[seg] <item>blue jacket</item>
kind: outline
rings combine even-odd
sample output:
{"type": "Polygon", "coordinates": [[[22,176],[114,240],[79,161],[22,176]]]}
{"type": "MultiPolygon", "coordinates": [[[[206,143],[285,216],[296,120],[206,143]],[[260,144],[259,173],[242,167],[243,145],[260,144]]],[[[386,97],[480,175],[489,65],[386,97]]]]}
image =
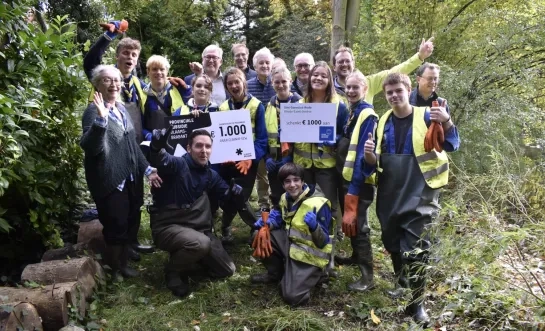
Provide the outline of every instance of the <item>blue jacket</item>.
{"type": "MultiPolygon", "coordinates": [[[[356,152],[356,158],[353,171],[352,179],[349,185],[348,193],[354,195],[359,195],[361,185],[367,177],[371,176],[375,168],[364,163],[363,161],[364,157],[364,146],[369,133],[374,134],[375,126],[378,120],[374,117],[369,116],[362,124],[359,129],[359,134],[356,152]]],[[[359,116],[362,110],[366,108],[372,108],[374,107],[363,100],[353,106],[352,112],[344,129],[344,137],[350,140],[352,137],[353,132],[359,116]]]]}
{"type": "MultiPolygon", "coordinates": [[[[329,239],[329,232],[331,224],[332,217],[332,213],[330,207],[326,204],[324,204],[321,209],[316,212],[317,218],[318,223],[329,239]]],[[[290,211],[296,211],[300,207],[300,203],[293,206],[294,201],[287,191],[285,194],[289,206],[291,206],[290,211]]],[[[279,217],[281,219],[275,220],[275,224],[280,224],[283,229],[286,225],[284,219],[279,217]]],[[[310,190],[307,196],[311,197],[315,191],[315,186],[309,184],[310,190]]],[[[304,183],[303,190],[305,190],[308,185],[304,183]]]]}
{"type": "MultiPolygon", "coordinates": [[[[204,112],[215,112],[218,110],[218,106],[214,103],[212,102],[208,102],[210,103],[206,106],[197,106],[196,108],[204,112]]],[[[195,109],[194,103],[194,99],[192,98],[186,102],[186,106],[188,107],[190,112],[195,109]]],[[[182,107],[178,107],[180,108],[176,109],[172,116],[180,116],[182,107]]]]}
{"type": "MultiPolygon", "coordinates": [[[[418,94],[418,86],[412,90],[409,97],[409,103],[414,106],[421,107],[431,107],[433,101],[438,101],[440,105],[441,104],[442,104],[444,100],[446,103],[446,99],[439,97],[434,91],[426,101],[423,97],[418,94]]],[[[450,114],[450,109],[448,103],[447,103],[445,109],[446,107],[446,111],[450,114]]]]}
{"type": "Polygon", "coordinates": [[[336,119],[337,120],[336,131],[337,135],[336,140],[337,143],[339,140],[343,135],[344,128],[348,120],[349,116],[349,112],[345,103],[341,101],[339,104],[338,111],[336,119]]]}
{"type": "MultiPolygon", "coordinates": [[[[255,138],[254,142],[255,154],[255,162],[259,162],[267,153],[268,149],[268,138],[265,120],[265,109],[262,102],[260,103],[256,112],[255,119],[255,138]]],[[[246,105],[252,97],[253,95],[247,94],[244,102],[241,108],[235,108],[234,104],[232,99],[228,99],[229,110],[244,109],[246,105]]]]}
{"type": "Polygon", "coordinates": [[[260,100],[265,106],[269,101],[276,93],[272,85],[272,81],[270,75],[267,79],[266,84],[262,84],[257,77],[250,79],[247,83],[248,89],[248,93],[260,100]]]}
{"type": "Polygon", "coordinates": [[[299,94],[300,96],[304,96],[305,91],[301,91],[297,83],[297,78],[296,76],[291,85],[290,92],[299,94]]]}
{"type": "Polygon", "coordinates": [[[227,199],[229,186],[219,175],[216,171],[212,170],[209,166],[202,166],[194,162],[189,153],[185,154],[181,157],[176,157],[171,155],[163,149],[157,153],[151,153],[150,162],[156,168],[163,181],[160,188],[152,188],[154,206],[160,208],[168,205],[175,204],[181,208],[195,202],[205,191],[210,197],[222,200],[227,199]]]}
{"type": "MultiPolygon", "coordinates": [[[[112,41],[103,35],[97,40],[97,42],[91,46],[89,50],[85,56],[83,61],[83,65],[85,73],[90,81],[93,69],[102,63],[103,56],[111,42],[112,41]]],[[[136,102],[140,107],[139,101],[139,97],[135,87],[130,87],[129,83],[131,82],[132,76],[129,77],[124,79],[125,85],[124,83],[122,87],[121,96],[124,102],[136,102]]],[[[142,80],[139,80],[142,89],[144,89],[146,85],[142,80]]]]}
{"type": "MultiPolygon", "coordinates": [[[[191,95],[191,90],[188,86],[187,90],[180,86],[174,86],[167,82],[166,88],[166,92],[164,98],[164,102],[161,104],[157,98],[149,93],[148,94],[144,109],[144,113],[142,116],[142,130],[143,136],[145,140],[150,141],[151,139],[151,132],[155,129],[159,129],[164,127],[155,127],[151,124],[154,122],[153,118],[156,114],[159,109],[162,109],[167,116],[172,116],[172,112],[171,108],[172,104],[172,100],[170,95],[170,91],[174,88],[176,88],[180,94],[184,103],[186,103],[191,95]]],[[[149,90],[151,90],[151,84],[146,87],[149,90]]]]}
{"type": "Polygon", "coordinates": [[[252,69],[248,66],[247,66],[245,70],[243,70],[246,76],[246,80],[248,81],[253,78],[257,77],[257,75],[256,71],[252,69]]]}

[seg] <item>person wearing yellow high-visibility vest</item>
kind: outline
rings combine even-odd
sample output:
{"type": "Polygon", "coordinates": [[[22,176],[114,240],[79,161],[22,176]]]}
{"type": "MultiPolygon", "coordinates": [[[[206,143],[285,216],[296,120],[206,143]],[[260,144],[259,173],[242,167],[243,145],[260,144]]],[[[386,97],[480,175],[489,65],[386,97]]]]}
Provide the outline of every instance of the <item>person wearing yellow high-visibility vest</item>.
{"type": "Polygon", "coordinates": [[[224,81],[225,89],[231,97],[219,106],[219,111],[226,111],[244,109],[250,112],[254,141],[255,159],[222,164],[219,170],[220,176],[228,181],[233,177],[237,184],[243,187],[244,205],[239,205],[227,204],[222,207],[223,211],[222,222],[222,241],[225,243],[231,243],[234,239],[231,230],[231,225],[233,220],[237,213],[246,224],[252,227],[257,219],[251,206],[248,201],[252,192],[255,183],[259,161],[264,157],[267,151],[267,134],[265,120],[265,109],[263,105],[259,100],[248,93],[247,84],[244,72],[237,68],[231,67],[224,74],[224,81]]]}
{"type": "MultiPolygon", "coordinates": [[[[337,120],[336,127],[337,137],[332,141],[327,141],[323,143],[294,143],[294,163],[301,165],[305,168],[305,179],[308,184],[317,184],[331,203],[331,208],[334,214],[336,213],[338,199],[337,190],[339,179],[336,168],[336,153],[335,149],[337,141],[340,137],[348,117],[348,113],[346,105],[341,101],[334,89],[332,74],[330,69],[326,62],[322,61],[318,61],[310,72],[310,77],[305,97],[299,101],[302,103],[333,103],[337,105],[337,120]]],[[[338,234],[343,234],[339,230],[338,234]]]]}
{"type": "Polygon", "coordinates": [[[191,88],[184,83],[176,85],[170,83],[168,79],[168,72],[170,68],[170,64],[165,57],[157,55],[152,55],[148,60],[146,64],[147,72],[150,82],[144,90],[147,96],[144,108],[143,121],[143,134],[145,140],[151,141],[152,133],[153,129],[161,129],[165,128],[165,117],[171,116],[175,111],[186,103],[191,95],[191,88]]]}
{"type": "MultiPolygon", "coordinates": [[[[146,84],[135,75],[132,74],[137,65],[141,49],[141,45],[139,41],[131,38],[123,38],[118,43],[116,47],[116,66],[120,71],[123,77],[121,88],[118,101],[123,104],[132,122],[135,132],[136,143],[140,144],[143,140],[142,127],[142,117],[145,101],[147,96],[144,91],[146,84]]],[[[84,58],[83,63],[84,70],[90,81],[91,79],[93,70],[102,63],[103,56],[110,44],[117,36],[121,34],[119,30],[121,22],[119,20],[110,22],[115,28],[113,32],[107,31],[92,45],[84,58]]],[[[154,251],[153,247],[149,245],[142,245],[138,240],[138,233],[141,221],[141,213],[134,211],[134,219],[129,220],[129,241],[130,243],[128,252],[130,260],[139,261],[141,256],[137,253],[150,253],[154,251]]],[[[135,208],[140,209],[144,202],[143,199],[144,190],[142,177],[135,177],[135,186],[136,194],[139,198],[139,202],[135,208]]],[[[89,102],[93,103],[94,87],[90,94],[89,102]]]]}
{"type": "Polygon", "coordinates": [[[446,152],[457,151],[460,143],[458,132],[445,108],[441,107],[412,107],[409,102],[409,94],[411,90],[411,83],[408,75],[394,73],[387,76],[383,84],[383,88],[388,102],[392,109],[386,112],[379,120],[375,139],[370,133],[364,147],[364,161],[367,166],[376,166],[377,176],[377,214],[382,228],[382,241],[389,254],[400,254],[403,263],[402,268],[407,274],[408,285],[412,292],[412,299],[406,311],[419,324],[427,325],[430,321],[424,306],[424,297],[426,278],[425,269],[430,244],[427,234],[428,229],[440,208],[438,201],[440,189],[448,183],[449,162],[446,152]],[[444,142],[440,148],[440,153],[436,148],[427,153],[424,147],[425,134],[432,122],[440,123],[444,131],[444,142]]]}
{"type": "MultiPolygon", "coordinates": [[[[305,183],[305,170],[302,166],[291,163],[287,163],[279,169],[278,176],[286,192],[281,198],[279,209],[274,209],[270,212],[267,223],[270,229],[271,244],[273,251],[271,255],[261,260],[267,269],[266,273],[253,275],[250,279],[252,283],[266,284],[280,282],[280,290],[283,300],[291,306],[297,306],[307,303],[310,298],[310,291],[324,278],[324,269],[329,263],[331,256],[332,246],[329,234],[333,226],[333,219],[329,201],[316,186],[305,183]]],[[[265,225],[261,218],[254,224],[255,228],[259,229],[265,225]]]]}
{"type": "Polygon", "coordinates": [[[193,78],[191,83],[192,93],[193,97],[188,100],[187,103],[175,110],[173,116],[193,114],[196,118],[202,113],[208,113],[217,111],[218,107],[215,103],[211,101],[211,95],[213,88],[212,79],[204,73],[193,78]]]}
{"type": "Polygon", "coordinates": [[[337,148],[338,157],[345,161],[341,171],[343,178],[341,179],[344,191],[348,193],[344,197],[344,211],[342,225],[343,232],[351,239],[352,257],[335,257],[335,261],[341,265],[357,265],[361,273],[361,278],[357,281],[348,285],[349,290],[356,291],[366,291],[374,288],[373,273],[373,258],[367,214],[374,197],[375,192],[373,171],[375,167],[364,167],[362,163],[364,145],[368,135],[374,133],[378,117],[374,111],[373,106],[365,101],[366,93],[368,87],[366,77],[358,69],[347,76],[346,83],[346,97],[349,103],[349,118],[345,126],[337,148]]]}
{"type": "MultiPolygon", "coordinates": [[[[280,105],[283,103],[297,103],[302,97],[295,92],[290,92],[291,75],[288,69],[284,65],[272,70],[271,77],[272,84],[277,94],[271,98],[267,105],[265,117],[268,139],[268,148],[269,152],[266,157],[266,167],[268,174],[269,183],[271,191],[270,198],[273,207],[278,207],[281,196],[284,192],[282,184],[278,179],[278,171],[283,165],[293,160],[292,149],[282,150],[280,140],[280,105]]],[[[284,145],[284,147],[289,147],[289,145],[284,145]]]]}

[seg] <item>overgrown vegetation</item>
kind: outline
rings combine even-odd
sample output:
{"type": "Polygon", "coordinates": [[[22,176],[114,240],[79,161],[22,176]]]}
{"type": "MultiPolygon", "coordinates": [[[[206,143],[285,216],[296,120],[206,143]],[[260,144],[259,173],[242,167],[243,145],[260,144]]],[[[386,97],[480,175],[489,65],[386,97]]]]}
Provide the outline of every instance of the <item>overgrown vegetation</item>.
{"type": "Polygon", "coordinates": [[[78,111],[81,107],[87,84],[81,68],[82,59],[74,41],[75,25],[65,23],[65,18],[57,17],[50,19],[48,31],[43,32],[38,25],[27,21],[28,1],[11,1],[0,4],[0,35],[1,39],[0,58],[0,156],[0,258],[11,260],[26,257],[32,260],[39,256],[40,243],[48,247],[63,246],[62,233],[72,230],[74,213],[85,189],[78,174],[82,161],[82,152],[79,146],[80,129],[78,111]],[[27,247],[25,256],[25,246],[31,244],[33,249],[27,247]],[[39,255],[28,257],[28,253],[39,255]]]}
{"type": "MultiPolygon", "coordinates": [[[[414,54],[421,39],[434,35],[436,48],[430,61],[441,64],[441,95],[447,98],[462,139],[461,151],[452,154],[451,180],[442,197],[443,212],[430,232],[434,242],[431,262],[428,303],[437,330],[542,330],[545,322],[545,210],[545,174],[542,147],[545,132],[543,86],[545,8],[542,2],[505,0],[497,1],[364,1],[362,5],[360,29],[353,45],[357,68],[368,74],[390,67],[414,54]]],[[[73,216],[85,188],[80,171],[82,152],[77,145],[80,133],[78,111],[82,108],[88,85],[82,71],[75,24],[67,24],[64,17],[49,17],[50,29],[45,32],[25,20],[29,0],[0,3],[0,236],[0,256],[7,262],[25,255],[25,243],[38,242],[48,246],[62,246],[62,235],[73,230],[73,216]]],[[[379,225],[371,211],[377,289],[365,294],[348,293],[345,286],[358,276],[355,268],[341,268],[340,278],[314,291],[310,305],[293,310],[283,304],[274,286],[250,286],[249,275],[264,270],[251,256],[251,251],[244,243],[248,235],[246,227],[237,219],[237,245],[231,251],[239,270],[231,279],[215,282],[204,279],[193,285],[196,292],[188,299],[178,300],[164,287],[162,269],[167,257],[165,251],[143,256],[141,278],[104,286],[90,305],[91,315],[71,318],[90,330],[184,330],[198,327],[204,330],[407,330],[416,328],[402,310],[408,298],[392,301],[383,292],[392,284],[390,259],[382,249],[379,225]]],[[[187,73],[187,62],[200,59],[200,52],[209,42],[218,41],[225,50],[224,68],[232,63],[228,53],[230,42],[245,35],[253,52],[266,45],[289,64],[296,53],[308,50],[317,60],[328,59],[328,1],[258,1],[228,0],[204,1],[101,1],[109,16],[130,19],[129,35],[143,42],[142,62],[153,53],[166,55],[172,60],[174,74],[187,73]],[[245,21],[242,26],[229,25],[238,19],[245,21]]],[[[93,2],[92,15],[78,17],[68,10],[70,20],[79,26],[78,36],[97,36],[97,4],[93,2]]],[[[382,98],[375,98],[375,108],[380,115],[388,108],[382,98]]],[[[148,224],[142,225],[142,241],[151,240],[148,224]]],[[[55,9],[74,7],[69,0],[55,9]]],[[[349,242],[344,240],[341,249],[349,253],[349,242]]]]}

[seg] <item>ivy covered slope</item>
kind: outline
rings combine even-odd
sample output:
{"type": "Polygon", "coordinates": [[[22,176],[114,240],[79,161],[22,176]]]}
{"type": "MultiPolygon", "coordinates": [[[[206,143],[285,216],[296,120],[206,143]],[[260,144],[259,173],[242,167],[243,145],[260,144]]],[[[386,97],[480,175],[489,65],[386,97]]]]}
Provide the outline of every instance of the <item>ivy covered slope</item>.
{"type": "Polygon", "coordinates": [[[75,40],[75,25],[63,24],[65,17],[50,18],[49,27],[44,33],[39,24],[28,13],[30,1],[10,1],[0,3],[0,112],[0,258],[12,259],[20,256],[17,246],[24,252],[29,240],[32,244],[41,243],[47,246],[62,246],[62,232],[71,228],[73,213],[86,187],[77,174],[82,163],[82,151],[78,144],[81,132],[78,114],[84,106],[87,81],[81,68],[82,58],[75,40]]]}

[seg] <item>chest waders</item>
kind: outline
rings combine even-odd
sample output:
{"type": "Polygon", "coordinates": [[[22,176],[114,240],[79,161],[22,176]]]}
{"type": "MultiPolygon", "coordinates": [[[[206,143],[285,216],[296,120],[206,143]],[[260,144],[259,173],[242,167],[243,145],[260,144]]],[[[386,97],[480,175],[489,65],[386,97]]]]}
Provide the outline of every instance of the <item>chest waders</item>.
{"type": "Polygon", "coordinates": [[[380,154],[380,165],[382,169],[378,176],[377,207],[377,213],[382,229],[382,241],[385,247],[392,255],[393,262],[398,258],[398,270],[394,267],[394,271],[400,275],[399,285],[409,285],[412,292],[412,299],[410,304],[407,308],[407,312],[418,323],[425,324],[430,321],[424,307],[424,293],[426,281],[425,269],[421,263],[426,263],[430,243],[426,232],[440,209],[438,202],[439,190],[430,188],[425,181],[415,156],[411,155],[389,154],[380,154]],[[403,277],[403,271],[408,271],[408,278],[403,277]]]}

